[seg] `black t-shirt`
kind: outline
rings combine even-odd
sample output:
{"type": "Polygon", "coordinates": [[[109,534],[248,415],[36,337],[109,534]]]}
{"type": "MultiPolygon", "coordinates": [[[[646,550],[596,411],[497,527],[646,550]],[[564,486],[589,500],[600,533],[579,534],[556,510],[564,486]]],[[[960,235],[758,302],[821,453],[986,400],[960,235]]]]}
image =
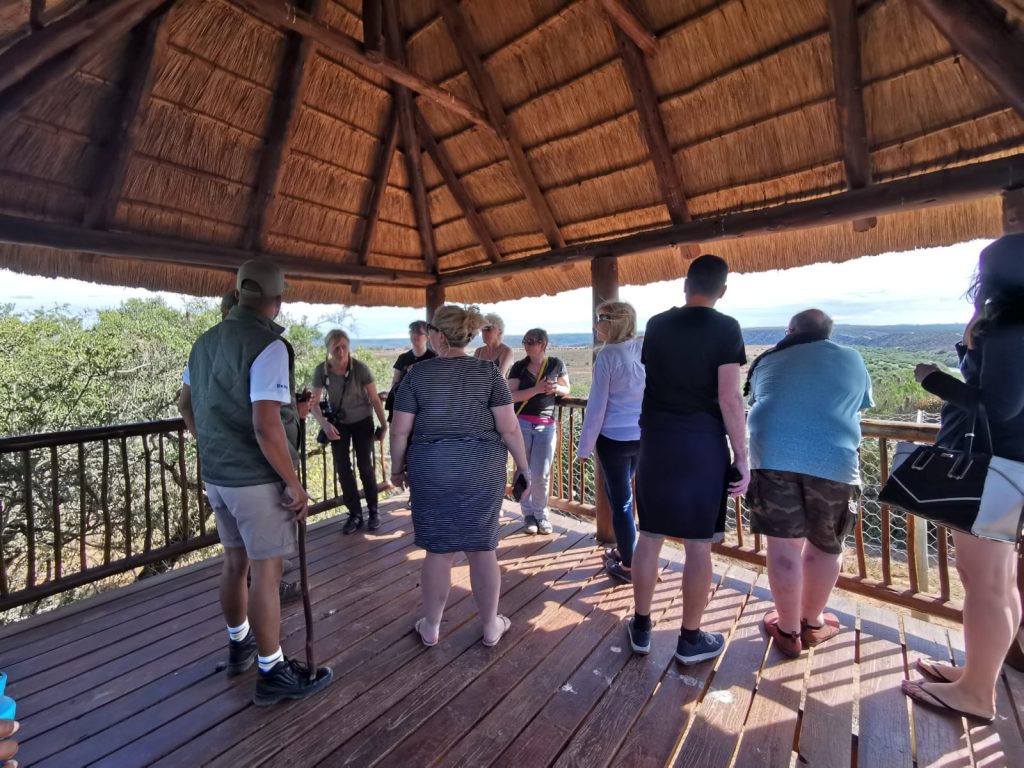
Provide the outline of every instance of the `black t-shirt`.
{"type": "Polygon", "coordinates": [[[416,357],[414,350],[410,349],[398,356],[393,368],[401,373],[403,377],[408,371],[410,367],[416,363],[436,357],[438,355],[433,350],[428,348],[421,357],[416,357]]]}
{"type": "Polygon", "coordinates": [[[676,307],[652,317],[647,324],[641,358],[646,370],[646,383],[643,401],[643,413],[660,412],[679,414],[706,413],[722,419],[718,398],[718,368],[724,364],[746,364],[745,348],[739,324],[736,320],[711,308],[701,307],[676,307]]]}
{"type": "MultiPolygon", "coordinates": [[[[515,408],[517,415],[526,415],[553,418],[556,395],[535,395],[524,403],[516,403],[515,408]]],[[[528,389],[536,385],[537,379],[528,369],[529,361],[528,357],[513,363],[508,376],[509,380],[515,379],[519,381],[519,390],[528,389]]],[[[543,369],[543,378],[553,380],[567,375],[567,371],[563,361],[555,357],[547,357],[546,364],[543,369]]]]}

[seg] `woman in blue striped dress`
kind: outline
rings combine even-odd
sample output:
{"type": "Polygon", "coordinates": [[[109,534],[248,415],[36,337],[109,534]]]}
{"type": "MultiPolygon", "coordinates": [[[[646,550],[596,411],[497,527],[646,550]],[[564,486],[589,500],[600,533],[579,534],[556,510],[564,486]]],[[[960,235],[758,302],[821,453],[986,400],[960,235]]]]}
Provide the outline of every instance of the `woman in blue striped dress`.
{"type": "Polygon", "coordinates": [[[497,613],[501,577],[496,555],[500,510],[506,484],[506,460],[510,451],[518,469],[530,477],[527,457],[507,384],[493,363],[469,356],[464,349],[486,322],[477,309],[447,305],[437,310],[427,332],[439,357],[420,362],[408,372],[396,394],[391,434],[392,482],[396,487],[408,484],[416,543],[427,551],[421,577],[425,616],[414,625],[424,645],[436,645],[451,581],[451,569],[455,554],[464,551],[469,562],[473,592],[483,626],[483,644],[494,646],[511,624],[508,618],[497,613]]]}

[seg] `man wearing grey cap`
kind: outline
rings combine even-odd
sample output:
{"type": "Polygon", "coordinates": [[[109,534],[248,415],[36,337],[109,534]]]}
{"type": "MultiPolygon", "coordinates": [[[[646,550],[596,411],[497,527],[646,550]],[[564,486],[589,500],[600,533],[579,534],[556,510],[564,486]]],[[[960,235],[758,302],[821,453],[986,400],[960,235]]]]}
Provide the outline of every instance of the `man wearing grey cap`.
{"type": "Polygon", "coordinates": [[[312,672],[298,661],[285,658],[280,647],[280,602],[278,590],[284,556],[296,551],[297,521],[306,516],[308,498],[296,472],[298,427],[294,398],[294,351],[281,335],[284,329],[273,321],[280,311],[285,285],[281,269],[267,262],[248,261],[239,268],[236,282],[239,305],[231,309],[225,319],[197,339],[189,357],[180,404],[185,423],[197,436],[205,486],[225,553],[220,588],[221,605],[228,625],[229,643],[228,675],[242,674],[257,661],[259,668],[254,703],[267,706],[288,699],[302,699],[327,687],[333,674],[327,666],[312,672]],[[246,591],[246,576],[252,566],[252,587],[246,591]]]}

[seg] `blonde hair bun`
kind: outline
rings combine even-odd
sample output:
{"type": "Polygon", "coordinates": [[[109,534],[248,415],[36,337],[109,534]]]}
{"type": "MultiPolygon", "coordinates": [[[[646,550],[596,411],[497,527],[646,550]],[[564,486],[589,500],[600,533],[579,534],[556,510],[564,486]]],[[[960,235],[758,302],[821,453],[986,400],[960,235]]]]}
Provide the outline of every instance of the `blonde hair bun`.
{"type": "Polygon", "coordinates": [[[435,311],[431,324],[442,333],[450,346],[454,348],[464,348],[487,322],[477,306],[462,307],[457,305],[444,305],[435,311]]]}

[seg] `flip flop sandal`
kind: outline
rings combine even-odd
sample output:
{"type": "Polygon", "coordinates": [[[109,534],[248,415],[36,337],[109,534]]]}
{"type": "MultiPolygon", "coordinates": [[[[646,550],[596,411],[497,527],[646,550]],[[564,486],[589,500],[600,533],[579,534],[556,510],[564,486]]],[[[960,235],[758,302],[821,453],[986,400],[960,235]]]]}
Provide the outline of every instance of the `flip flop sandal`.
{"type": "Polygon", "coordinates": [[[491,640],[488,640],[485,636],[482,640],[483,645],[487,647],[493,647],[497,645],[505,634],[511,627],[511,620],[506,616],[499,614],[497,617],[502,624],[502,629],[499,635],[491,640]]]}
{"type": "Polygon", "coordinates": [[[414,626],[414,629],[423,645],[427,647],[432,647],[437,645],[439,638],[435,638],[432,642],[428,640],[423,632],[423,628],[426,622],[425,617],[418,619],[414,626]]]}
{"type": "Polygon", "coordinates": [[[940,670],[939,663],[932,659],[920,658],[916,662],[916,668],[925,676],[931,680],[940,683],[951,683],[955,681],[945,677],[940,670]]]}
{"type": "Polygon", "coordinates": [[[987,717],[957,709],[949,705],[938,696],[918,683],[904,680],[901,685],[901,689],[904,694],[917,704],[941,714],[962,717],[975,724],[990,724],[994,722],[996,716],[987,717]]]}

